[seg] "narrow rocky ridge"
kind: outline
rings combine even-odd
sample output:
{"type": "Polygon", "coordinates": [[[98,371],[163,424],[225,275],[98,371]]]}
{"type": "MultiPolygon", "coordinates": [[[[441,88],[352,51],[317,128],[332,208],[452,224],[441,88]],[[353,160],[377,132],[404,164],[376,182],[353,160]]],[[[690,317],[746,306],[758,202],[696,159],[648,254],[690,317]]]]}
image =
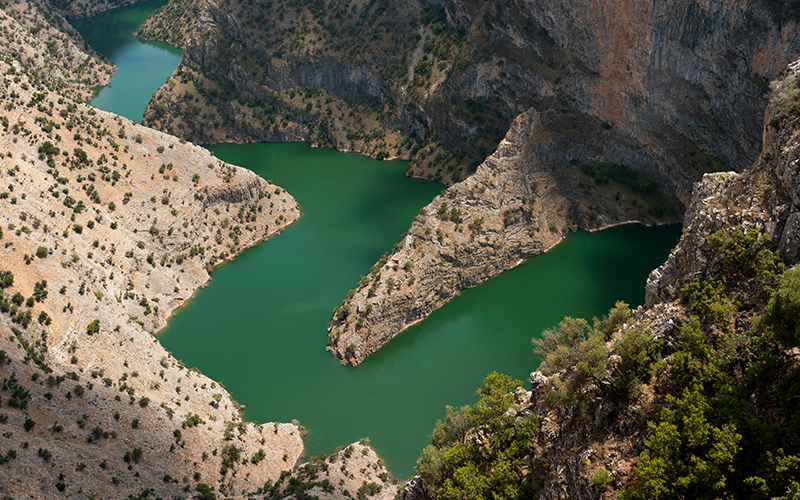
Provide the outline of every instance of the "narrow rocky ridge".
{"type": "Polygon", "coordinates": [[[459,293],[521,263],[524,259],[546,251],[561,241],[568,232],[576,228],[595,230],[632,221],[655,222],[645,214],[631,210],[630,200],[624,199],[620,203],[591,189],[589,184],[575,181],[566,170],[557,166],[564,156],[580,157],[590,163],[594,160],[615,160],[625,155],[624,146],[601,149],[605,145],[624,142],[625,138],[616,132],[604,129],[599,121],[581,135],[573,135],[570,140],[552,131],[560,117],[558,112],[542,113],[530,110],[517,118],[496,152],[481,165],[473,176],[449,188],[422,210],[391,254],[377,264],[335,312],[329,329],[330,351],[344,363],[356,365],[408,327],[421,320],[459,293]]]}

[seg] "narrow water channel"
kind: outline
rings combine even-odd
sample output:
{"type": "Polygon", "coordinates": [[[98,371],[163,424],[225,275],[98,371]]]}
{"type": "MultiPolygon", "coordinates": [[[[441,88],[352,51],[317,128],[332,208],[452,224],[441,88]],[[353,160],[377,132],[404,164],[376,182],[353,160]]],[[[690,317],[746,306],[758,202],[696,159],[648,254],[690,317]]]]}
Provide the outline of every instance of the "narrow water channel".
{"type": "Polygon", "coordinates": [[[90,46],[117,66],[117,70],[108,85],[98,89],[90,104],[100,109],[113,112],[135,121],[141,121],[144,109],[153,92],[165,83],[166,78],[170,76],[181,62],[183,51],[163,42],[139,42],[132,35],[144,21],[158,8],[166,4],[168,0],[148,0],[128,7],[120,8],[105,12],[90,18],[70,21],[90,46]]]}
{"type": "MultiPolygon", "coordinates": [[[[677,226],[650,229],[631,225],[591,234],[581,232],[571,235],[553,250],[462,294],[421,323],[408,330],[356,368],[344,368],[326,350],[326,327],[334,308],[376,260],[398,240],[416,213],[443,188],[437,184],[404,178],[405,162],[382,162],[329,150],[315,150],[304,144],[211,145],[219,158],[248,168],[288,190],[300,202],[303,218],[280,234],[213,271],[213,281],[173,317],[159,339],[178,358],[225,385],[235,399],[246,406],[245,417],[256,422],[298,420],[307,428],[306,455],[329,454],[337,447],[368,436],[392,473],[401,478],[409,476],[436,420],[443,417],[445,405],[458,406],[475,402],[473,395],[485,375],[494,370],[524,380],[538,365],[529,340],[567,315],[591,318],[604,313],[620,298],[635,306],[643,302],[646,275],[664,260],[680,234],[677,226]]],[[[123,24],[139,6],[85,20],[79,30],[97,34],[87,38],[92,44],[110,40],[120,46],[136,42],[131,37],[123,44],[115,33],[100,34],[123,24]]],[[[131,95],[109,94],[108,101],[96,102],[105,88],[92,103],[116,113],[125,110],[131,95]]],[[[124,70],[128,59],[114,55],[128,52],[92,45],[124,70]]],[[[161,57],[162,47],[141,43],[140,58],[161,57]]],[[[156,87],[132,85],[144,103],[156,87]]],[[[155,79],[159,86],[173,69],[155,79]]],[[[122,31],[129,34],[136,28],[126,24],[122,31]]],[[[141,109],[126,112],[141,117],[141,109]]]]}

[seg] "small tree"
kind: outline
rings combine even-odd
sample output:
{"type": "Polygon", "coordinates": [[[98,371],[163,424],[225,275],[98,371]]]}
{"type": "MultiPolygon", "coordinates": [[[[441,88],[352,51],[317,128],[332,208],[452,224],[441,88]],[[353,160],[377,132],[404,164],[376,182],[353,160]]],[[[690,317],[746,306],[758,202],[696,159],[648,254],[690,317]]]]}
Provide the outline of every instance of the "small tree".
{"type": "Polygon", "coordinates": [[[100,328],[100,323],[99,319],[96,319],[87,325],[87,334],[92,335],[95,333],[99,332],[100,328]]]}

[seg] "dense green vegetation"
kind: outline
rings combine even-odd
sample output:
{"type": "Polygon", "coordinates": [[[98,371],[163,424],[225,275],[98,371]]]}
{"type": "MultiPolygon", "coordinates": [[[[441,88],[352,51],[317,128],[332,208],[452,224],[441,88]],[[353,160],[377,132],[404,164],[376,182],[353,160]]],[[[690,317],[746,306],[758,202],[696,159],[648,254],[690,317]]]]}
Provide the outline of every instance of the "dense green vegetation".
{"type": "Polygon", "coordinates": [[[445,421],[438,421],[433,432],[431,445],[427,446],[417,464],[417,471],[423,475],[430,490],[443,499],[482,498],[527,498],[530,492],[530,484],[525,480],[529,473],[524,466],[523,457],[527,454],[538,429],[539,423],[536,415],[523,416],[518,422],[516,412],[507,411],[518,406],[513,392],[522,382],[494,372],[485,378],[482,387],[475,393],[479,400],[474,407],[467,406],[457,409],[448,406],[445,421]]]}
{"type": "MultiPolygon", "coordinates": [[[[627,304],[619,301],[606,317],[592,321],[568,317],[533,341],[537,352],[542,356],[541,373],[554,376],[547,403],[591,414],[602,401],[614,403],[618,411],[638,403],[646,387],[657,403],[643,415],[644,448],[626,483],[616,482],[604,467],[589,478],[596,487],[617,487],[622,500],[683,498],[704,499],[791,499],[800,494],[800,371],[790,350],[800,345],[800,269],[787,270],[766,236],[755,230],[714,233],[707,238],[717,276],[695,279],[683,288],[680,295],[685,312],[671,317],[679,322],[675,333],[656,339],[648,325],[633,321],[627,304]]],[[[416,466],[438,498],[518,498],[539,483],[517,467],[536,459],[530,440],[536,437],[537,423],[532,415],[528,434],[506,409],[516,406],[512,391],[519,383],[493,373],[477,393],[481,399],[475,408],[447,409],[446,421],[437,423],[431,441],[416,466]]]]}

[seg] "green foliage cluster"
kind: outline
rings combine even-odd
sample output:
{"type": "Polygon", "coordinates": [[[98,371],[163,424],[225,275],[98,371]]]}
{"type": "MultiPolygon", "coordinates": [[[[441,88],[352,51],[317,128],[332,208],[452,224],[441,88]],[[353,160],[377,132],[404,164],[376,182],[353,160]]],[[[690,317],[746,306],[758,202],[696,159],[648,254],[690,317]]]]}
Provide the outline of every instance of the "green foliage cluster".
{"type": "Polygon", "coordinates": [[[741,306],[740,301],[747,301],[756,303],[766,300],[767,295],[776,285],[785,268],[782,258],[771,249],[772,244],[769,237],[754,229],[746,233],[741,230],[730,232],[721,229],[709,236],[708,242],[715,258],[719,260],[724,277],[713,277],[706,279],[696,278],[681,290],[682,299],[692,311],[721,328],[727,327],[741,306]],[[748,293],[731,293],[731,288],[748,293]]]}
{"type": "Polygon", "coordinates": [[[765,326],[772,328],[776,340],[788,347],[795,347],[800,346],[800,269],[795,268],[784,273],[777,288],[771,297],[766,308],[765,321],[765,326]]]}
{"type": "Polygon", "coordinates": [[[665,406],[649,424],[651,434],[634,470],[635,484],[621,495],[622,500],[680,498],[707,498],[790,499],[800,494],[800,451],[797,438],[800,432],[800,371],[782,354],[785,347],[797,345],[796,324],[800,307],[800,281],[797,270],[789,270],[782,275],[768,303],[765,316],[751,321],[749,329],[736,329],[731,321],[722,328],[707,328],[696,318],[681,327],[675,343],[676,351],[668,360],[670,386],[665,406]]]}
{"type": "Polygon", "coordinates": [[[638,398],[642,383],[650,378],[660,357],[662,341],[654,339],[649,329],[639,324],[634,325],[609,349],[606,344],[620,327],[632,319],[629,305],[619,300],[605,318],[595,319],[591,328],[586,320],[567,317],[555,328],[543,331],[541,337],[533,340],[535,352],[543,357],[539,370],[546,375],[551,375],[564,371],[555,382],[556,390],[550,393],[551,402],[562,405],[582,405],[595,391],[584,390],[590,386],[615,400],[627,402],[638,398]],[[609,376],[607,362],[611,354],[618,354],[620,359],[609,376]]]}
{"type": "Polygon", "coordinates": [[[799,87],[796,75],[790,75],[783,79],[771,81],[770,86],[772,93],[770,96],[770,102],[776,107],[777,115],[779,120],[793,116],[800,112],[800,85],[799,87]]]}
{"type": "Polygon", "coordinates": [[[682,300],[687,304],[691,310],[701,315],[720,327],[725,327],[731,322],[738,309],[738,305],[725,292],[725,278],[711,278],[707,280],[702,280],[698,277],[684,287],[681,291],[682,300]]]}
{"type": "Polygon", "coordinates": [[[527,473],[522,458],[528,454],[538,431],[539,422],[535,415],[525,416],[515,423],[516,416],[507,410],[517,406],[513,391],[522,383],[495,372],[486,377],[482,386],[476,393],[479,400],[474,407],[467,406],[457,409],[447,406],[444,422],[438,420],[433,432],[431,444],[425,448],[416,466],[418,472],[423,475],[426,485],[439,499],[484,498],[526,498],[529,493],[529,484],[524,480],[527,473]]]}
{"type": "Polygon", "coordinates": [[[730,233],[724,230],[720,230],[709,236],[708,241],[713,252],[719,257],[727,272],[740,273],[750,277],[754,276],[766,280],[766,284],[773,284],[785,269],[785,265],[779,255],[771,250],[771,241],[769,237],[757,230],[753,229],[745,233],[740,229],[730,233]]]}

